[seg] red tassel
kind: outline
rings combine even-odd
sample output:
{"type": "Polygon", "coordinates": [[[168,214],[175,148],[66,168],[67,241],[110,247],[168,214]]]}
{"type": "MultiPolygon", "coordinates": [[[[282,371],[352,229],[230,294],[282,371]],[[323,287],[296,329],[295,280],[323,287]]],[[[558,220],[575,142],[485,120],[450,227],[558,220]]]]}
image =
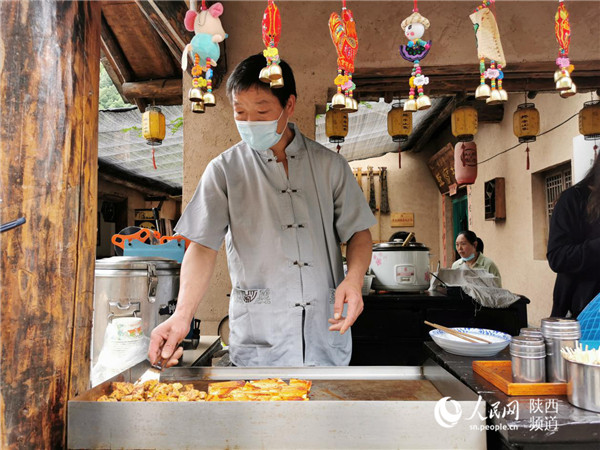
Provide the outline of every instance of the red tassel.
{"type": "Polygon", "coordinates": [[[594,159],[596,159],[597,155],[598,145],[594,145],[593,147],[594,153],[594,159]]]}
{"type": "Polygon", "coordinates": [[[528,146],[527,144],[526,151],[527,156],[526,163],[526,170],[530,170],[530,162],[529,151],[530,151],[528,146]]]}
{"type": "Polygon", "coordinates": [[[157,167],[155,159],[155,150],[153,146],[152,148],[152,161],[154,169],[157,170],[157,167]]]}
{"type": "Polygon", "coordinates": [[[341,149],[341,146],[338,144],[336,148],[337,149],[337,153],[339,153],[341,149]]]}
{"type": "Polygon", "coordinates": [[[398,167],[400,170],[401,166],[401,154],[402,150],[400,144],[398,148],[398,153],[399,157],[398,158],[398,167]]]}

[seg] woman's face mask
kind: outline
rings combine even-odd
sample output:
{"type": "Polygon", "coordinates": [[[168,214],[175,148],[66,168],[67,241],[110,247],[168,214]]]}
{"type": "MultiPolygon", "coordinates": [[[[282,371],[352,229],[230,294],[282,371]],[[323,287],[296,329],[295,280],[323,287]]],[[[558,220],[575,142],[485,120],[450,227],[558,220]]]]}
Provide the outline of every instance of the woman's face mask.
{"type": "Polygon", "coordinates": [[[283,109],[278,119],[270,121],[247,121],[235,120],[238,131],[243,141],[247,143],[252,149],[259,151],[264,151],[272,147],[278,143],[282,137],[285,130],[285,126],[280,134],[277,131],[278,121],[282,116],[284,111],[283,109]]]}

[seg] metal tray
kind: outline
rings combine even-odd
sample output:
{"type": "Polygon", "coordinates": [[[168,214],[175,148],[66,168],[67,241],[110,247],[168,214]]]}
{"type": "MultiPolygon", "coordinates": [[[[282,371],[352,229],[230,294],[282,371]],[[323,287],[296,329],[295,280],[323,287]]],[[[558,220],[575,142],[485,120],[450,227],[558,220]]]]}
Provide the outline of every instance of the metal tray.
{"type": "Polygon", "coordinates": [[[485,433],[479,430],[485,423],[485,403],[477,401],[477,396],[459,381],[435,363],[429,361],[422,367],[310,367],[288,368],[216,368],[198,367],[169,369],[164,372],[161,381],[167,382],[182,381],[203,388],[212,380],[258,379],[271,377],[311,379],[313,383],[309,402],[205,402],[191,403],[159,402],[140,403],[96,402],[96,398],[110,390],[110,381],[134,381],[147,367],[146,361],[68,402],[68,448],[75,448],[386,448],[485,448],[485,433]],[[450,397],[460,405],[463,417],[456,423],[446,427],[436,421],[436,406],[443,397],[450,397]]]}

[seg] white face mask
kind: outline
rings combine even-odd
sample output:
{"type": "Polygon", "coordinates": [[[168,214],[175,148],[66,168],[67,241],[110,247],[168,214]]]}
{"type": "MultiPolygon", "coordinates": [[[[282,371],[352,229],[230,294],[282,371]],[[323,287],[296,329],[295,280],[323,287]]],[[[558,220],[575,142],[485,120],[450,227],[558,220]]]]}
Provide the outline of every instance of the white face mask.
{"type": "Polygon", "coordinates": [[[277,127],[279,119],[282,117],[284,111],[283,109],[278,119],[271,121],[245,121],[235,120],[238,131],[243,141],[247,143],[252,149],[259,151],[264,151],[272,147],[278,143],[282,137],[288,122],[286,119],[286,125],[281,133],[277,133],[277,127]]]}

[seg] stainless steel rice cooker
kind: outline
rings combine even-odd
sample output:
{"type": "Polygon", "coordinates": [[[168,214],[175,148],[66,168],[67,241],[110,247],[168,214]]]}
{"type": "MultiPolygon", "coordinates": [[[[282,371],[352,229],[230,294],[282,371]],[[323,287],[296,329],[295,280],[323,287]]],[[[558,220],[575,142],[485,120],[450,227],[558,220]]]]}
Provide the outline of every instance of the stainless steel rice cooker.
{"type": "Polygon", "coordinates": [[[118,256],[97,260],[95,268],[94,303],[92,338],[92,366],[96,363],[103,344],[106,327],[110,320],[117,317],[142,317],[144,335],[149,337],[151,332],[158,324],[164,320],[159,318],[159,309],[164,308],[169,302],[177,299],[179,287],[180,264],[174,260],[158,257],[140,257],[118,256]]]}
{"type": "Polygon", "coordinates": [[[375,276],[371,287],[376,290],[403,291],[419,291],[428,289],[430,284],[429,248],[418,242],[411,242],[403,246],[404,240],[396,240],[374,245],[370,268],[375,276]]]}

